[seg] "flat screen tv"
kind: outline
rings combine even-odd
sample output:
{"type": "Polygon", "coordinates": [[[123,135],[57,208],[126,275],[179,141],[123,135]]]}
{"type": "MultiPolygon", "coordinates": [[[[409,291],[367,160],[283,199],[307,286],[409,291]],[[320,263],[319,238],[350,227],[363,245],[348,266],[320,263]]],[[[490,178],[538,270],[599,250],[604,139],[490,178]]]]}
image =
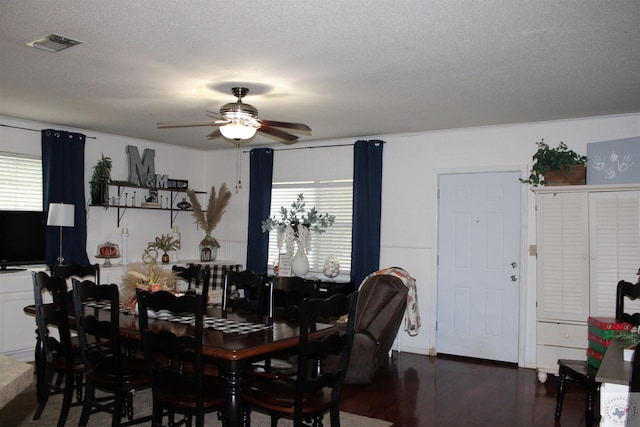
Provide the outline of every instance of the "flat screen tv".
{"type": "Polygon", "coordinates": [[[45,248],[46,236],[46,226],[45,213],[40,211],[18,211],[0,210],[0,270],[8,271],[12,267],[21,265],[46,264],[45,248]]]}

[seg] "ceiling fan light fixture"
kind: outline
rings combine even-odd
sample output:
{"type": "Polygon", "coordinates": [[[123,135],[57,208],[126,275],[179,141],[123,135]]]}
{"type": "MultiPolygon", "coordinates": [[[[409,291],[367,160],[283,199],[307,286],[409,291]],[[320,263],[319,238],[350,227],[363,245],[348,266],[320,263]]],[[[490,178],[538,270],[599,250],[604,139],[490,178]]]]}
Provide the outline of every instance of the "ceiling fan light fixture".
{"type": "Polygon", "coordinates": [[[255,135],[257,131],[257,127],[247,125],[243,123],[243,121],[238,120],[226,125],[219,127],[220,131],[225,138],[237,140],[242,140],[251,139],[255,135]]]}

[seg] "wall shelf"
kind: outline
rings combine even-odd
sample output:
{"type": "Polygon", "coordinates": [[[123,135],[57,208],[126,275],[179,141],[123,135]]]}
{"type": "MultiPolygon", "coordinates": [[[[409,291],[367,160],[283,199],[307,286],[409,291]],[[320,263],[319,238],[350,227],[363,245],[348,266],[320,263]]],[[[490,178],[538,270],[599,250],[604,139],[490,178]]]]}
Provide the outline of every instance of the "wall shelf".
{"type": "MultiPolygon", "coordinates": [[[[169,212],[170,218],[170,228],[173,228],[173,224],[177,216],[181,212],[192,212],[192,209],[180,209],[175,207],[177,197],[181,194],[186,194],[187,189],[149,187],[137,185],[130,183],[116,181],[109,184],[112,187],[117,187],[117,204],[113,204],[111,199],[108,205],[89,205],[117,209],[117,227],[120,227],[120,223],[126,211],[130,209],[137,209],[169,212]],[[161,198],[157,206],[146,206],[136,205],[144,202],[149,190],[156,190],[161,198]],[[135,194],[139,190],[146,190],[147,194],[135,194]],[[124,189],[132,189],[134,194],[130,194],[124,189]],[[131,197],[131,205],[128,199],[131,197]]],[[[195,191],[196,194],[206,194],[206,192],[200,191],[195,191]]]]}

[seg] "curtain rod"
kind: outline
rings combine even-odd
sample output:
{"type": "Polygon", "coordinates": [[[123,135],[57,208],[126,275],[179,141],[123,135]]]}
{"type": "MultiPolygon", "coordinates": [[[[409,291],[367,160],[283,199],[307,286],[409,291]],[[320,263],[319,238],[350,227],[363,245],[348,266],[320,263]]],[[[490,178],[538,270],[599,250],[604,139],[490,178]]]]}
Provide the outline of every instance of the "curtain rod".
{"type": "MultiPolygon", "coordinates": [[[[10,125],[0,124],[0,126],[5,127],[17,129],[31,131],[40,132],[43,130],[41,129],[34,129],[21,127],[15,126],[10,125]]],[[[96,139],[96,137],[88,136],[85,135],[85,138],[92,139],[96,139]]]]}
{"type": "MultiPolygon", "coordinates": [[[[305,149],[328,148],[335,147],[352,146],[356,143],[351,143],[353,144],[348,144],[326,145],[318,146],[300,147],[278,148],[273,148],[274,152],[275,151],[300,150],[305,149]]],[[[244,150],[243,153],[248,153],[252,150],[244,150]]],[[[386,142],[382,141],[380,141],[384,144],[386,142]]],[[[254,147],[257,148],[259,147],[254,147]]]]}

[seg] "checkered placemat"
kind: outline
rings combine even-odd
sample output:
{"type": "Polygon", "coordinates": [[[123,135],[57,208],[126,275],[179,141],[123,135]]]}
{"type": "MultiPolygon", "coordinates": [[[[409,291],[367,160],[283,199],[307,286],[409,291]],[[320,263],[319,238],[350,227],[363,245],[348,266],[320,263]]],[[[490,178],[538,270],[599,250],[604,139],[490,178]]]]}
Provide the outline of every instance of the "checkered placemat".
{"type": "Polygon", "coordinates": [[[227,333],[231,333],[246,334],[271,328],[271,326],[259,323],[243,322],[222,318],[210,316],[203,316],[203,326],[208,329],[212,329],[227,333]]]}
{"type": "MultiPolygon", "coordinates": [[[[203,315],[203,327],[207,329],[211,329],[220,331],[224,333],[228,333],[247,334],[253,332],[264,330],[273,328],[272,326],[260,323],[245,322],[212,316],[203,315]]],[[[165,310],[161,310],[158,312],[150,312],[148,317],[171,322],[189,324],[194,325],[194,315],[177,315],[165,310]]],[[[90,301],[83,304],[84,306],[110,310],[111,308],[109,301],[90,301]]],[[[124,313],[130,314],[129,307],[122,307],[118,308],[124,313]]]]}

